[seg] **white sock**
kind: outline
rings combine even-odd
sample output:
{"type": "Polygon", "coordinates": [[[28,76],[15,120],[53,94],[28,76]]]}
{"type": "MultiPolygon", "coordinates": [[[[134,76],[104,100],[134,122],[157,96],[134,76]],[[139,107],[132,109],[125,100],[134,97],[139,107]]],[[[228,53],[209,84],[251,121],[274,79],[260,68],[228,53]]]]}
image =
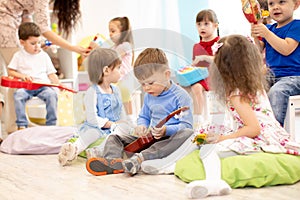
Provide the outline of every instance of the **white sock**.
{"type": "Polygon", "coordinates": [[[142,171],[148,174],[167,174],[174,173],[175,167],[175,163],[184,156],[197,149],[198,149],[198,146],[191,142],[194,136],[195,135],[191,135],[178,149],[166,157],[161,159],[147,160],[142,163],[141,167],[142,171]]]}
{"type": "Polygon", "coordinates": [[[216,144],[206,144],[208,145],[203,145],[200,150],[200,158],[202,161],[206,175],[206,180],[193,181],[186,186],[186,192],[185,190],[186,195],[190,198],[202,198],[211,195],[223,195],[228,194],[231,192],[231,188],[226,182],[221,179],[221,162],[219,157],[217,153],[217,149],[216,144]]]}
{"type": "Polygon", "coordinates": [[[201,147],[199,154],[200,158],[202,161],[205,171],[207,180],[221,180],[221,162],[219,157],[216,151],[217,151],[217,147],[215,146],[218,144],[206,144],[201,147]]]}
{"type": "Polygon", "coordinates": [[[225,195],[230,193],[231,191],[231,187],[224,181],[220,179],[221,180],[200,180],[194,181],[188,184],[185,189],[185,193],[189,199],[190,198],[194,199],[197,198],[202,198],[213,195],[225,195]]]}

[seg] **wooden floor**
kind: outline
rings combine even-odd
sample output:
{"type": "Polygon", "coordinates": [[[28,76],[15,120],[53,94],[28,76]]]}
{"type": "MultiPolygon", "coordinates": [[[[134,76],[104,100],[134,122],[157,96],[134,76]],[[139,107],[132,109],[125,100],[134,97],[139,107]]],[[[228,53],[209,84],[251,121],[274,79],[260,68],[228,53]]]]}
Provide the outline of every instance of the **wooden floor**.
{"type": "MultiPolygon", "coordinates": [[[[44,200],[61,199],[65,200],[94,199],[125,199],[123,200],[141,199],[145,200],[150,199],[170,199],[174,200],[187,199],[184,193],[185,183],[173,175],[147,175],[142,173],[132,177],[129,177],[124,174],[101,176],[94,176],[89,174],[85,168],[85,161],[82,157],[71,166],[65,167],[58,166],[57,155],[11,155],[0,153],[0,200],[26,200],[31,199],[44,200]]],[[[274,200],[299,199],[300,193],[300,181],[297,184],[285,186],[276,186],[257,189],[257,188],[234,189],[230,195],[217,197],[210,197],[206,199],[240,200],[245,199],[258,200],[274,200]]]]}
{"type": "MultiPolygon", "coordinates": [[[[85,159],[79,158],[72,166],[64,167],[59,166],[57,159],[57,155],[11,155],[0,153],[0,200],[79,200],[83,199],[96,200],[112,200],[116,199],[121,200],[146,200],[150,199],[171,200],[180,200],[187,199],[184,193],[185,183],[173,175],[147,175],[141,173],[133,177],[129,177],[124,174],[101,176],[97,177],[89,174],[85,168],[85,159]]],[[[261,188],[252,188],[234,189],[230,195],[224,196],[215,196],[209,197],[206,199],[229,200],[292,200],[300,199],[300,182],[292,185],[276,186],[261,188]]],[[[298,116],[296,125],[297,127],[297,134],[300,129],[300,119],[298,116]]]]}

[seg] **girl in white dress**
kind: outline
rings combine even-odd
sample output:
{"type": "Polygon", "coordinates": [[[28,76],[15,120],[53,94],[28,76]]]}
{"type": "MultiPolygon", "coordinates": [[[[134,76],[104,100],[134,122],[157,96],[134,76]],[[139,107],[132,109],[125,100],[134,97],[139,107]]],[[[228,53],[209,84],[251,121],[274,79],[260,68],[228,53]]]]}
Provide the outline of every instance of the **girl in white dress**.
{"type": "MultiPolygon", "coordinates": [[[[210,195],[221,195],[230,193],[231,189],[229,185],[221,179],[221,167],[219,157],[224,157],[224,152],[234,154],[248,154],[262,151],[276,153],[285,153],[298,155],[299,145],[290,141],[290,136],[275,118],[265,91],[265,76],[263,72],[263,62],[262,55],[252,42],[245,37],[240,35],[233,35],[221,38],[214,46],[214,59],[210,69],[211,86],[216,96],[226,107],[233,117],[234,123],[234,128],[229,131],[227,128],[220,128],[220,125],[210,125],[202,129],[201,132],[207,133],[206,144],[201,147],[200,153],[200,157],[203,163],[206,174],[206,180],[193,181],[186,186],[186,193],[189,198],[198,198],[210,195]]],[[[208,59],[205,57],[197,57],[198,61],[208,59]]]]}

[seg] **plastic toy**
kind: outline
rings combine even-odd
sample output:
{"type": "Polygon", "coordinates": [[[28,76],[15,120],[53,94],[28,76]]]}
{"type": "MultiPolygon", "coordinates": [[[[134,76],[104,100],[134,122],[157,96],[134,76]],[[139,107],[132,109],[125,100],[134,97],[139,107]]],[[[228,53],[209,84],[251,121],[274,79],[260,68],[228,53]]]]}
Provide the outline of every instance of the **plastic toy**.
{"type": "Polygon", "coordinates": [[[192,142],[198,145],[200,145],[205,144],[207,136],[207,134],[205,133],[201,133],[197,134],[194,138],[192,142]]]}
{"type": "Polygon", "coordinates": [[[208,77],[208,71],[207,67],[199,67],[189,66],[185,66],[183,67],[182,67],[176,71],[176,77],[178,82],[181,86],[186,87],[191,85],[201,80],[203,80],[208,77]]]}

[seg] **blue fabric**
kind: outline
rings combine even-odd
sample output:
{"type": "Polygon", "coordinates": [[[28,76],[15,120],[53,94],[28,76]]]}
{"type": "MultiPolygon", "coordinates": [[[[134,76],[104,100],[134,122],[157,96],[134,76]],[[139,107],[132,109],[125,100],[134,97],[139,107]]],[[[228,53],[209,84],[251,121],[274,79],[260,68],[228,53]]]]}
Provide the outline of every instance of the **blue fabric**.
{"type": "MultiPolygon", "coordinates": [[[[300,76],[300,44],[290,55],[286,56],[285,56],[276,51],[265,39],[264,41],[266,45],[266,62],[267,64],[275,74],[275,77],[296,76],[300,76]]],[[[277,23],[272,24],[269,28],[269,30],[273,32],[274,34],[283,39],[287,38],[291,38],[299,42],[300,40],[300,20],[293,20],[293,21],[286,25],[282,27],[276,29],[277,23]]]]}
{"type": "Polygon", "coordinates": [[[58,98],[56,93],[54,89],[50,87],[41,87],[40,89],[34,90],[19,89],[14,93],[14,97],[15,109],[17,119],[16,122],[19,127],[22,126],[28,126],[28,123],[27,118],[25,112],[25,107],[26,101],[27,101],[33,97],[38,97],[44,101],[46,105],[46,109],[47,113],[46,118],[46,125],[56,125],[57,117],[57,102],[58,98]]]}
{"type": "Polygon", "coordinates": [[[286,114],[289,98],[289,96],[299,95],[300,93],[300,76],[291,76],[287,77],[275,78],[275,83],[270,89],[268,93],[268,95],[272,109],[277,120],[282,126],[284,125],[284,121],[286,114]]]}
{"type": "MultiPolygon", "coordinates": [[[[147,127],[154,126],[159,123],[160,120],[164,118],[177,109],[181,107],[187,106],[192,108],[192,101],[188,93],[184,89],[172,82],[171,87],[167,90],[163,92],[158,96],[153,96],[147,93],[145,94],[144,99],[144,103],[143,105],[137,121],[137,125],[143,125],[147,127]]],[[[192,116],[192,112],[188,109],[182,117],[178,118],[172,118],[165,124],[167,125],[166,136],[170,136],[181,130],[185,128],[192,128],[193,117],[192,116]]]]}
{"type": "MultiPolygon", "coordinates": [[[[97,111],[98,116],[103,118],[107,118],[111,121],[115,122],[120,120],[122,109],[122,103],[119,90],[115,86],[111,85],[113,92],[112,94],[105,94],[101,93],[101,92],[97,86],[98,85],[93,85],[92,87],[96,90],[97,96],[97,111]]],[[[79,133],[84,132],[85,132],[87,128],[91,128],[98,129],[101,135],[105,134],[106,135],[110,133],[110,129],[108,128],[100,128],[96,125],[90,124],[86,120],[79,130],[79,133]]]]}

